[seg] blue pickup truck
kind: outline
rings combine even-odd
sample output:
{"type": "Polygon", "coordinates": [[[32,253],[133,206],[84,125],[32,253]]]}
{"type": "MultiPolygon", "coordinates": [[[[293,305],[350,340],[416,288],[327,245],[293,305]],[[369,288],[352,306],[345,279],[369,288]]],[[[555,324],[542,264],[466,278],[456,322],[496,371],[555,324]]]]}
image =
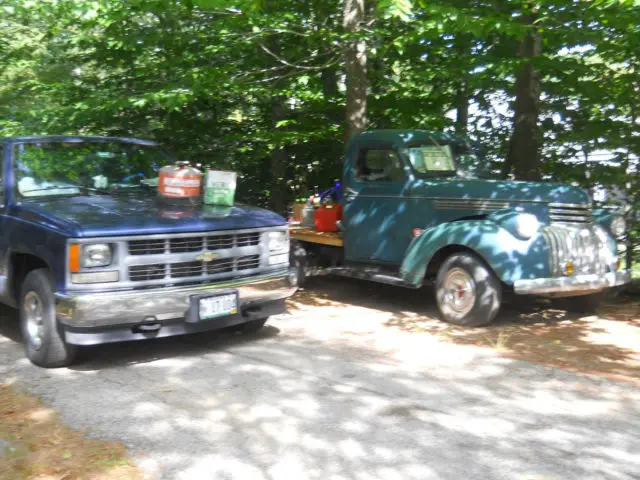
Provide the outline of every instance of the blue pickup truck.
{"type": "Polygon", "coordinates": [[[624,285],[630,281],[630,271],[622,269],[617,250],[617,241],[625,235],[626,226],[623,216],[609,210],[593,208],[588,194],[578,187],[559,183],[508,181],[487,178],[483,148],[465,137],[421,130],[371,130],[355,136],[347,143],[341,182],[342,228],[336,232],[319,232],[305,226],[292,228],[291,264],[299,285],[303,285],[307,276],[319,273],[353,277],[404,287],[418,289],[428,282],[435,284],[435,302],[444,320],[462,326],[479,326],[491,322],[499,311],[504,293],[560,297],[571,310],[594,311],[606,290],[624,285]]]}
{"type": "Polygon", "coordinates": [[[32,363],[46,368],[71,364],[78,345],[155,338],[229,327],[253,332],[262,327],[269,316],[285,311],[285,299],[293,294],[296,288],[289,273],[289,236],[286,220],[273,212],[249,206],[217,207],[197,202],[178,206],[161,200],[156,189],[159,168],[175,164],[178,160],[154,142],[123,138],[85,137],[32,137],[24,138],[0,138],[0,158],[4,159],[1,178],[2,196],[0,223],[0,302],[18,308],[25,353],[32,363]]]}

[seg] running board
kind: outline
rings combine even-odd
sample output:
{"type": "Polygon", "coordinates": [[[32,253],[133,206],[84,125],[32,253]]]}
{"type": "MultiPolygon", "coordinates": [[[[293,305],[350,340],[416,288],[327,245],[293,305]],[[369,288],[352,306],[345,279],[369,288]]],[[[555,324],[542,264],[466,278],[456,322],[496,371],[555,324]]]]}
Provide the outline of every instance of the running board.
{"type": "Polygon", "coordinates": [[[346,277],[370,281],[401,287],[416,289],[421,288],[421,285],[415,285],[410,283],[399,277],[386,274],[379,273],[379,271],[371,271],[342,267],[325,268],[326,273],[346,277]]]}

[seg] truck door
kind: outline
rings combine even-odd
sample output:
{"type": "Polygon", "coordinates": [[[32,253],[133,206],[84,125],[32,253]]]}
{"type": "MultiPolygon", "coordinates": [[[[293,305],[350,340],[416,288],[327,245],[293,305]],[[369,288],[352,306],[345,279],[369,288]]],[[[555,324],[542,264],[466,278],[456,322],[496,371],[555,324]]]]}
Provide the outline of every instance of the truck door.
{"type": "Polygon", "coordinates": [[[344,238],[345,242],[345,257],[347,261],[379,263],[393,265],[399,265],[411,238],[409,219],[409,180],[407,167],[396,150],[390,146],[361,147],[354,153],[355,158],[345,176],[345,184],[343,203],[343,220],[345,228],[344,238]]]}

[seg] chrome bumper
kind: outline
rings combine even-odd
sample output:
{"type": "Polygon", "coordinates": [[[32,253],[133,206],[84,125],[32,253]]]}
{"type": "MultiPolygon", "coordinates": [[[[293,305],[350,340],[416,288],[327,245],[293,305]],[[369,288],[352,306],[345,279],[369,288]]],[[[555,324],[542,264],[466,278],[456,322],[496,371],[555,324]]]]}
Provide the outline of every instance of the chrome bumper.
{"type": "Polygon", "coordinates": [[[514,291],[518,294],[550,295],[557,296],[565,296],[596,293],[606,289],[626,284],[631,281],[631,275],[629,270],[620,272],[612,272],[601,275],[596,274],[578,275],[571,277],[564,277],[548,278],[525,280],[518,280],[514,282],[514,291]]]}
{"type": "Polygon", "coordinates": [[[288,275],[280,273],[276,276],[272,275],[246,278],[238,281],[209,285],[115,292],[77,294],[56,294],[56,312],[58,320],[66,326],[80,329],[136,325],[152,322],[162,323],[177,319],[185,319],[188,314],[192,296],[205,294],[223,290],[237,290],[239,297],[239,311],[240,315],[256,306],[284,300],[295,293],[296,287],[292,285],[288,275]]]}

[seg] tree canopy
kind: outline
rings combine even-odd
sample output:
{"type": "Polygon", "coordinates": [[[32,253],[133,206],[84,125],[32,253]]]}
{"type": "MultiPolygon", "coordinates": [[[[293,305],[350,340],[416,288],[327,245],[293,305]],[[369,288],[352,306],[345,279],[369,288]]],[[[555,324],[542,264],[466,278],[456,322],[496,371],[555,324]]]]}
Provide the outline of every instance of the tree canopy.
{"type": "Polygon", "coordinates": [[[640,152],[640,0],[340,0],[2,0],[0,7],[0,135],[76,133],[154,138],[183,158],[240,172],[239,197],[281,211],[294,199],[339,177],[344,139],[363,128],[419,128],[460,132],[484,144],[495,176],[571,181],[590,189],[605,185],[639,205],[638,159],[640,152]]]}

